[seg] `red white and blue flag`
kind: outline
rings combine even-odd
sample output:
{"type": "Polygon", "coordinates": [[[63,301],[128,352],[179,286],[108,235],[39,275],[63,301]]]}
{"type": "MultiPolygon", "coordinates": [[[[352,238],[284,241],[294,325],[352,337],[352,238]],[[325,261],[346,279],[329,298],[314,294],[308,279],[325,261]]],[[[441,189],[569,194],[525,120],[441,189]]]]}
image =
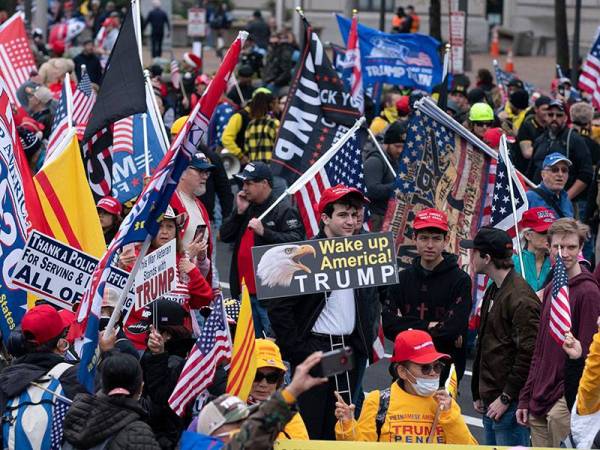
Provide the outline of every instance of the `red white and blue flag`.
{"type": "Polygon", "coordinates": [[[571,313],[569,301],[569,296],[568,279],[565,266],[560,255],[557,255],[555,264],[553,270],[552,291],[551,296],[549,331],[552,337],[561,347],[565,340],[565,333],[569,332],[571,328],[571,313]]]}
{"type": "Polygon", "coordinates": [[[224,92],[229,78],[238,61],[240,52],[248,32],[241,32],[230,47],[216,75],[190,115],[182,130],[159,165],[130,212],[125,219],[93,273],[84,293],[77,318],[79,323],[86,322],[85,333],[78,376],[79,380],[89,391],[93,392],[95,372],[97,361],[98,330],[101,305],[105,287],[111,271],[110,266],[119,251],[127,244],[143,242],[157,234],[160,220],[167,207],[183,171],[188,167],[192,157],[207,130],[209,120],[221,96],[224,92]]]}
{"type": "Polygon", "coordinates": [[[596,34],[596,38],[582,67],[578,85],[580,89],[592,96],[592,105],[598,110],[600,110],[600,26],[596,34]]]}
{"type": "Polygon", "coordinates": [[[88,120],[96,99],[96,93],[93,91],[91,81],[89,75],[86,70],[82,66],[82,76],[73,95],[73,121],[76,125],[77,132],[79,139],[83,139],[83,134],[87,125],[88,120]]]}
{"type": "Polygon", "coordinates": [[[63,85],[58,105],[53,120],[51,132],[48,141],[46,158],[49,158],[54,152],[67,134],[72,124],[72,117],[69,116],[72,110],[72,100],[70,80],[66,75],[63,85]]]}
{"type": "Polygon", "coordinates": [[[355,106],[362,114],[364,111],[364,104],[363,85],[360,53],[358,31],[358,14],[354,14],[352,20],[350,31],[348,37],[345,65],[351,72],[349,79],[350,81],[350,89],[353,106],[355,106]]]}

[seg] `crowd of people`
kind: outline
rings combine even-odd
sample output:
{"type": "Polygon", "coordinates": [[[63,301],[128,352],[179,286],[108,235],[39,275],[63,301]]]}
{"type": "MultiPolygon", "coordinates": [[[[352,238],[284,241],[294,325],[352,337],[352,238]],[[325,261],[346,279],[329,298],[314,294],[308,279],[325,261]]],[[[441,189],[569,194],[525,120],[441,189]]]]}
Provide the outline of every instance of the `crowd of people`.
{"type": "MultiPolygon", "coordinates": [[[[284,179],[274,176],[269,166],[300,50],[290,30],[275,31],[257,10],[247,25],[249,33],[236,72],[237,84],[222,96],[209,124],[208,134],[183,173],[148,252],[176,240],[177,288],[149,306],[118,320],[116,331],[104,332],[117,304],[118,293],[106,288],[101,308],[99,365],[94,394],[87,391],[77,378],[76,324],[74,311],[60,310],[42,301],[29,310],[7,341],[0,380],[3,448],[51,448],[55,416],[64,415],[63,448],[175,449],[184,441],[202,436],[222,442],[226,448],[271,449],[276,439],[308,439],[477,445],[456,401],[445,389],[447,379],[455,374],[460,391],[470,389],[462,382],[470,352],[474,353],[471,388],[475,409],[483,418],[485,445],[600,448],[600,268],[595,257],[599,220],[598,173],[600,154],[599,114],[568,79],[556,78],[547,93],[526,91],[523,81],[513,77],[506,87],[496,85],[489,69],[479,69],[473,87],[467,75],[454,75],[444,111],[495,150],[506,134],[513,166],[536,185],[527,191],[528,208],[519,224],[520,256],[507,232],[487,225],[460,245],[470,250],[472,271],[489,279],[480,308],[475,308],[474,281],[449,248],[449,220],[445,212],[431,207],[418,212],[410,222],[416,249],[412,265],[400,271],[397,284],[261,300],[257,296],[251,247],[305,240],[306,234],[300,213],[291,200],[270,208],[286,187],[284,179]],[[217,240],[230,245],[231,257],[228,284],[231,297],[240,298],[243,280],[250,295],[256,340],[256,371],[249,397],[243,400],[225,393],[228,367],[220,365],[211,386],[180,416],[169,407],[169,399],[221,286],[217,265],[217,240]],[[390,381],[379,389],[364,393],[363,381],[380,324],[394,351],[389,361],[390,381]],[[348,346],[355,357],[352,369],[328,378],[313,376],[324,352],[348,346]],[[571,326],[562,345],[553,338],[556,311],[552,307],[558,281],[567,286],[571,326]],[[236,174],[224,166],[224,155],[241,167],[236,174]],[[61,414],[52,400],[54,396],[67,405],[61,414]]],[[[31,169],[35,173],[43,162],[57,101],[66,73],[76,82],[84,66],[97,90],[123,15],[112,2],[93,0],[85,14],[66,1],[56,13],[56,22],[83,13],[88,28],[67,48],[49,45],[43,32],[33,29],[31,44],[40,68],[19,90],[14,119],[31,169]]],[[[367,194],[342,184],[325,189],[315,207],[320,223],[315,239],[345,237],[365,233],[365,219],[371,232],[384,231],[386,210],[409,132],[407,123],[422,93],[399,86],[387,86],[381,98],[365,99],[367,123],[383,150],[365,144],[363,157],[367,194]]],[[[158,58],[149,67],[155,96],[169,135],[174,139],[211,81],[201,58],[188,51],[178,63],[183,85],[177,90],[169,81],[171,65],[158,58]]],[[[98,217],[108,246],[129,209],[109,195],[97,201],[98,217]]],[[[145,21],[151,28],[152,57],[159,57],[168,20],[157,1],[145,21]]],[[[394,18],[394,32],[418,32],[419,20],[412,7],[400,8],[394,18]]],[[[127,245],[120,253],[117,266],[130,271],[139,255],[139,246],[127,245]]],[[[217,31],[228,28],[229,15],[220,7],[209,25],[217,31]]],[[[227,319],[234,337],[237,319],[232,312],[227,319]]],[[[436,100],[444,93],[438,86],[431,95],[436,100]]]]}

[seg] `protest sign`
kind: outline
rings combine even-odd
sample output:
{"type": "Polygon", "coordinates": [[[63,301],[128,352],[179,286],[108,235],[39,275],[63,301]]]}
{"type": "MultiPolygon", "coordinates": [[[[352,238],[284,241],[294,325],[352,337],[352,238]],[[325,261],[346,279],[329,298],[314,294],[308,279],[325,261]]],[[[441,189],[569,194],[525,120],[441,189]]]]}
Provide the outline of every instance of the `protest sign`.
{"type": "Polygon", "coordinates": [[[174,239],[167,243],[145,257],[142,261],[140,269],[136,275],[135,280],[135,309],[138,310],[165,294],[168,294],[175,286],[177,280],[176,271],[176,240],[174,239]]]}
{"type": "MultiPolygon", "coordinates": [[[[65,309],[72,310],[74,305],[80,301],[92,273],[98,262],[94,257],[34,230],[30,235],[21,257],[12,274],[12,281],[16,286],[35,294],[55,305],[65,309]]],[[[127,272],[113,267],[110,275],[107,281],[108,287],[113,289],[119,294],[123,289],[128,276],[127,272]]],[[[133,296],[131,291],[124,305],[124,314],[127,314],[133,303],[133,296]]]]}
{"type": "Polygon", "coordinates": [[[348,288],[360,288],[397,283],[397,275],[396,256],[391,232],[322,239],[256,247],[252,249],[258,299],[310,294],[348,288]]]}

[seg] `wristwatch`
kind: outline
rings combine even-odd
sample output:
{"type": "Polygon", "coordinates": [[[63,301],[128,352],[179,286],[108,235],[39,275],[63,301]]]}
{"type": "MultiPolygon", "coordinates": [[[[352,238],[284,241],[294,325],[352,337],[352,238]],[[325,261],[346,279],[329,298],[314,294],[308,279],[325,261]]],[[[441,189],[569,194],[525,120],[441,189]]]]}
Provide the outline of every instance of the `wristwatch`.
{"type": "Polygon", "coordinates": [[[502,393],[499,398],[503,405],[509,405],[511,401],[511,400],[510,396],[504,393],[502,393]]]}

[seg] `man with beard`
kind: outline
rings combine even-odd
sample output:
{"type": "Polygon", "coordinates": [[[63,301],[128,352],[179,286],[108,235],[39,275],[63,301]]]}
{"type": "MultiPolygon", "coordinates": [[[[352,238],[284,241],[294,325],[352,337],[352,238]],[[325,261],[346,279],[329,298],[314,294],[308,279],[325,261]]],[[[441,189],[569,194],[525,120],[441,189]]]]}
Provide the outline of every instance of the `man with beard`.
{"type": "Polygon", "coordinates": [[[298,241],[302,240],[305,235],[304,229],[298,211],[286,202],[281,202],[261,220],[257,218],[274,203],[276,198],[273,192],[273,178],[268,165],[262,162],[256,161],[245,166],[244,170],[235,177],[242,182],[242,188],[236,197],[234,212],[224,222],[220,229],[220,239],[226,243],[235,243],[231,260],[230,279],[230,289],[232,297],[239,297],[241,293],[241,281],[244,279],[250,295],[252,307],[252,312],[256,337],[262,338],[270,335],[270,323],[264,305],[259,304],[256,294],[256,287],[251,248],[256,246],[298,241]]]}
{"type": "Polygon", "coordinates": [[[576,203],[581,199],[585,204],[585,196],[588,186],[592,180],[593,172],[590,152],[581,136],[574,130],[567,127],[567,117],[562,102],[555,100],[550,103],[546,114],[547,120],[547,130],[535,141],[531,169],[528,174],[534,183],[538,183],[542,180],[541,173],[544,168],[543,163],[545,158],[552,153],[557,152],[566,156],[574,164],[570,167],[569,176],[565,188],[569,198],[576,203]]]}

